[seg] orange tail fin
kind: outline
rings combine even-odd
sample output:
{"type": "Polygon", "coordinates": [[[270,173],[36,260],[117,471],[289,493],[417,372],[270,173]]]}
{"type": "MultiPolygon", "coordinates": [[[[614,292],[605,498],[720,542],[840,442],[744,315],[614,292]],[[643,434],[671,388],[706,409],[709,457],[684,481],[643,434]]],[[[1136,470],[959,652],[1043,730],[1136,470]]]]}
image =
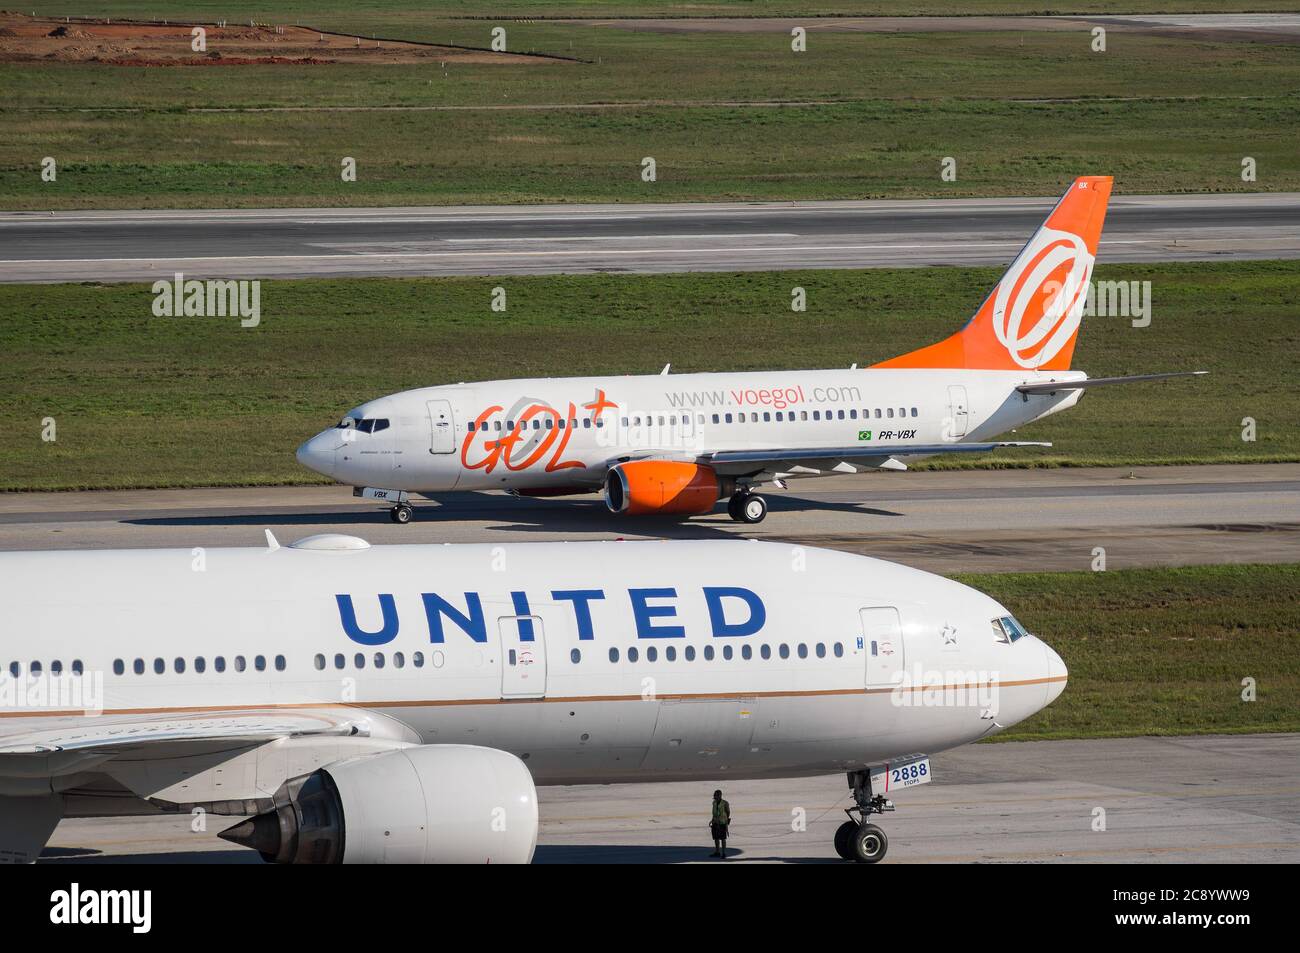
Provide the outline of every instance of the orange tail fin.
{"type": "Polygon", "coordinates": [[[1069,369],[1112,185],[1112,177],[1090,176],[1076,179],[964,328],[942,341],[873,366],[883,368],[962,368],[1008,370],[1062,370],[1069,369]]]}

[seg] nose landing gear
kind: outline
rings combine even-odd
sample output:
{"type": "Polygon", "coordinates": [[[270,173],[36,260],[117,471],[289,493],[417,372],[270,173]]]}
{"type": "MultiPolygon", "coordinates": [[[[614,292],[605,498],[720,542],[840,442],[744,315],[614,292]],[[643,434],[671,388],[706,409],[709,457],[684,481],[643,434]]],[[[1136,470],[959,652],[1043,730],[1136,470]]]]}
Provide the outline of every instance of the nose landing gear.
{"type": "Polygon", "coordinates": [[[390,518],[394,523],[403,524],[410,523],[413,517],[413,508],[408,504],[403,502],[395,505],[389,511],[390,518]]]}
{"type": "Polygon", "coordinates": [[[847,778],[855,801],[855,806],[844,810],[849,819],[838,828],[834,837],[835,850],[841,858],[859,863],[878,863],[885,855],[888,848],[888,839],[883,829],[867,821],[869,815],[895,811],[893,803],[882,795],[871,795],[869,770],[848,772],[847,778]]]}

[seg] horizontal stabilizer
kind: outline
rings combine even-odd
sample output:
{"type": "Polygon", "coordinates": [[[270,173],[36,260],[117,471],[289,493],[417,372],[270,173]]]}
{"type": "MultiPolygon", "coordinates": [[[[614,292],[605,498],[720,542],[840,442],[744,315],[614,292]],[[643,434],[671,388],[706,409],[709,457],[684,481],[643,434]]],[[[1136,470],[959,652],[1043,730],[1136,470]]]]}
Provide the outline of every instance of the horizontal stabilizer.
{"type": "Polygon", "coordinates": [[[1204,375],[1210,372],[1199,369],[1199,371],[1171,372],[1121,377],[1098,378],[1069,381],[1033,383],[1020,385],[1015,389],[1024,394],[1049,394],[1063,391],[1078,390],[1107,385],[1143,382],[1204,375]]]}

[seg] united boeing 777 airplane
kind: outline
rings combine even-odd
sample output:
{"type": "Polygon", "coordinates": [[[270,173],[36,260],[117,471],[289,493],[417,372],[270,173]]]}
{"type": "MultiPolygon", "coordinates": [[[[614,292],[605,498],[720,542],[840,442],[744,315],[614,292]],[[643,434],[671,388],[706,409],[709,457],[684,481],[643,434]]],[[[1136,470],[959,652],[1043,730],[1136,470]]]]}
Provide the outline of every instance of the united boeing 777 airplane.
{"type": "Polygon", "coordinates": [[[1108,176],[1077,178],[965,327],[944,341],[863,369],[743,372],[660,375],[500,380],[423,388],[372,400],[348,412],[337,425],[310,438],[296,452],[302,465],[354,487],[357,495],[387,502],[396,523],[412,520],[411,494],[498,489],[521,495],[552,496],[602,491],[609,510],[623,514],[704,514],[725,498],[731,518],[752,524],[764,519],[768,505],[755,490],[765,484],[784,487],[789,480],[877,469],[906,469],[907,462],[934,455],[1046,444],[994,440],[997,436],[1075,405],[1087,388],[1205,373],[1201,371],[1093,379],[1070,367],[1112,185],[1108,176]]]}
{"type": "Polygon", "coordinates": [[[993,599],[956,582],[898,565],[843,553],[744,540],[372,546],[354,536],[318,535],[281,548],[269,534],[266,548],[0,553],[0,862],[34,861],[61,818],[173,812],[246,817],[220,835],[278,862],[528,862],[538,834],[537,784],[788,777],[843,772],[853,799],[834,845],[843,858],[875,863],[887,852],[887,835],[872,819],[892,809],[895,791],[931,780],[929,754],[988,737],[1044,708],[1062,692],[1068,675],[1060,657],[993,599]]]}

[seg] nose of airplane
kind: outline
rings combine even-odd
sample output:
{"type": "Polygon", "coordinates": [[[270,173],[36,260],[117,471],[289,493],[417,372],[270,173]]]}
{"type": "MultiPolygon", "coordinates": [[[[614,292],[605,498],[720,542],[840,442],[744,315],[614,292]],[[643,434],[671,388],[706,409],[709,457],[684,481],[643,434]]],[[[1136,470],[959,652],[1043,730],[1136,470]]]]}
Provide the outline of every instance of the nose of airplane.
{"type": "Polygon", "coordinates": [[[314,436],[302,444],[296,451],[296,458],[301,465],[316,472],[329,476],[333,475],[335,467],[335,450],[334,441],[327,430],[314,436]]]}
{"type": "Polygon", "coordinates": [[[1067,683],[1068,671],[1060,655],[1048,645],[1044,644],[1047,662],[1048,681],[1047,685],[1046,704],[1050,705],[1063,691],[1067,683]]]}

